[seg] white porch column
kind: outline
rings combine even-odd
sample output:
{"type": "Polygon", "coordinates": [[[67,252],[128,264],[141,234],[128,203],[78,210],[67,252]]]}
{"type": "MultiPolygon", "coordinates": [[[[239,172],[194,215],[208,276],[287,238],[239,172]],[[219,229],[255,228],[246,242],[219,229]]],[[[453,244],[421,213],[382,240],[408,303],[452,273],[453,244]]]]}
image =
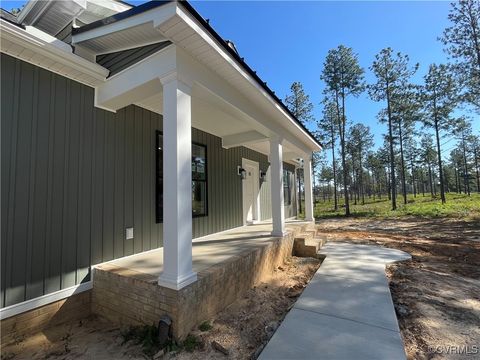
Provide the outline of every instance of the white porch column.
{"type": "Polygon", "coordinates": [[[163,271],[158,280],[159,285],[178,290],[196,281],[197,276],[192,269],[192,214],[191,147],[191,87],[181,82],[175,74],[161,80],[163,85],[163,225],[163,271]]]}
{"type": "Polygon", "coordinates": [[[271,174],[271,194],[272,216],[272,236],[284,236],[285,232],[284,200],[283,193],[283,150],[281,140],[278,136],[270,137],[270,152],[271,174]]]}
{"type": "Polygon", "coordinates": [[[304,159],[304,177],[305,181],[304,185],[305,189],[305,219],[308,221],[314,221],[313,210],[313,204],[312,181],[312,172],[311,155],[307,155],[304,159]]]}

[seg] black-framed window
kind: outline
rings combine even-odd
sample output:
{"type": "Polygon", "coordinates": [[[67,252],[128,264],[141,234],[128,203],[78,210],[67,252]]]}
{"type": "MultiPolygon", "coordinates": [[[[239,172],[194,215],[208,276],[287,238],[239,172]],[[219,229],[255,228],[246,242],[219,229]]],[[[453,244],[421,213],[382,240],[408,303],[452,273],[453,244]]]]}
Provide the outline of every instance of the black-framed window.
{"type": "MultiPolygon", "coordinates": [[[[192,143],[192,159],[191,163],[192,175],[192,217],[206,216],[208,213],[208,186],[207,182],[208,178],[207,173],[207,148],[205,145],[197,143],[192,143]]],[[[163,221],[163,135],[161,131],[157,131],[156,134],[156,222],[159,223],[163,221]]]]}
{"type": "Polygon", "coordinates": [[[283,181],[284,201],[284,205],[291,205],[292,201],[291,192],[291,174],[293,174],[289,171],[284,169],[283,172],[283,181]]]}

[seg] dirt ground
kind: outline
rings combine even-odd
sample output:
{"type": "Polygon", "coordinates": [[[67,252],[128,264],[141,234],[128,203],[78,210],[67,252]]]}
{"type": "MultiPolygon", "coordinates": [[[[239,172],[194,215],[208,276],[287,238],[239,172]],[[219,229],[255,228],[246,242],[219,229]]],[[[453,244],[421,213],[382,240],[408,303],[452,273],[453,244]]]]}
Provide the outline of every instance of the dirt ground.
{"type": "MultiPolygon", "coordinates": [[[[250,359],[254,354],[258,354],[281,322],[320,265],[318,259],[292,257],[284,265],[277,268],[271,278],[252,289],[242,298],[238,300],[209,322],[211,329],[203,332],[197,329],[192,333],[197,341],[196,350],[192,352],[182,351],[168,353],[163,359],[225,359],[225,355],[214,348],[211,343],[215,341],[228,351],[228,359],[250,359]]],[[[145,355],[141,346],[132,340],[125,343],[125,329],[120,329],[99,318],[93,317],[76,323],[54,327],[45,333],[41,333],[2,349],[2,359],[114,359],[118,360],[152,358],[145,355]]]]}
{"type": "MultiPolygon", "coordinates": [[[[349,241],[372,244],[400,249],[412,254],[412,260],[391,265],[386,269],[408,359],[480,359],[480,222],[467,222],[441,219],[435,220],[402,219],[388,220],[331,219],[318,222],[323,234],[330,241],[349,241]]],[[[250,290],[246,295],[219,314],[217,318],[210,321],[212,328],[207,331],[193,331],[196,350],[192,352],[180,351],[166,354],[165,359],[250,359],[259,353],[302,291],[319,265],[318,260],[294,258],[278,269],[269,280],[250,290]],[[211,345],[215,340],[229,352],[227,357],[211,345]]],[[[146,359],[141,346],[132,341],[125,342],[121,330],[97,318],[91,318],[78,323],[57,327],[2,350],[2,359],[120,359],[146,359]]]]}
{"type": "Polygon", "coordinates": [[[346,240],[358,243],[372,243],[402,250],[412,254],[412,261],[390,265],[387,270],[391,290],[408,359],[480,359],[480,223],[441,219],[435,220],[402,219],[390,220],[334,219],[320,221],[320,225],[325,231],[325,236],[331,241],[341,241],[346,240]]]}

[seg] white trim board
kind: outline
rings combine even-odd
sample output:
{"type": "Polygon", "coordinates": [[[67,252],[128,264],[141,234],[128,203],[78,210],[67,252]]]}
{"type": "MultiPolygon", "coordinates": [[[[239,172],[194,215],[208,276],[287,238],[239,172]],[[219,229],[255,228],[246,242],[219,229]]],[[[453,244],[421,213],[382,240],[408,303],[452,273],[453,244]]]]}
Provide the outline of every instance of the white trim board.
{"type": "Polygon", "coordinates": [[[90,281],[77,285],[64,289],[45,295],[13,305],[0,309],[0,321],[8,318],[37,308],[69,297],[92,289],[93,285],[93,281],[90,281]]]}

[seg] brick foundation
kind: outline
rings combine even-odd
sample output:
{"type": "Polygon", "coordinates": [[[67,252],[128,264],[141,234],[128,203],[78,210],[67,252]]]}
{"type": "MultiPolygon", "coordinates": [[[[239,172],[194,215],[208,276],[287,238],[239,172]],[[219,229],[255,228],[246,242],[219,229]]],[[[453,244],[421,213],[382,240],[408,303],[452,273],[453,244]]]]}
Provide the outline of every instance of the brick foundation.
{"type": "Polygon", "coordinates": [[[92,297],[92,311],[118,324],[128,325],[147,324],[157,324],[159,319],[162,315],[167,314],[173,319],[173,335],[178,339],[182,339],[197,325],[203,321],[212,318],[220,311],[242,296],[256,284],[271,276],[275,268],[284,263],[285,259],[292,255],[293,240],[295,236],[301,229],[289,229],[285,237],[271,240],[254,249],[251,249],[198,273],[198,281],[178,291],[158,286],[156,277],[107,264],[101,265],[95,269],[92,297]]]}
{"type": "Polygon", "coordinates": [[[2,347],[9,344],[20,340],[35,333],[45,330],[52,326],[68,322],[79,320],[88,316],[91,314],[91,290],[89,290],[46,305],[8,318],[1,321],[1,343],[2,347]]]}

